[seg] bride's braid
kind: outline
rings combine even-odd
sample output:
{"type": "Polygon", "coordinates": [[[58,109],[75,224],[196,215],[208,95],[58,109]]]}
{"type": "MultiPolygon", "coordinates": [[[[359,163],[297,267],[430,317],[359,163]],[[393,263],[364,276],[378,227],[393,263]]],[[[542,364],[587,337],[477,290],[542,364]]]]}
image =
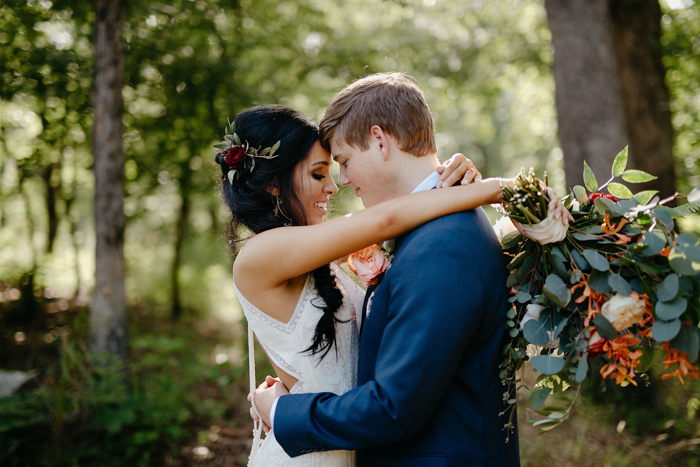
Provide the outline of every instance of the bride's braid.
{"type": "MultiPolygon", "coordinates": [[[[218,152],[214,158],[221,168],[221,193],[232,214],[232,219],[227,232],[227,238],[235,253],[239,243],[247,238],[245,229],[255,234],[285,225],[291,220],[293,225],[307,225],[306,210],[294,191],[295,167],[306,158],[313,145],[318,141],[318,126],[295,110],[281,105],[257,106],[239,114],[235,117],[236,131],[243,143],[248,142],[251,147],[271,148],[277,141],[281,141],[278,152],[280,156],[270,159],[256,157],[253,171],[249,165],[238,167],[236,178],[229,179],[230,165],[226,160],[232,158],[227,149],[218,152]],[[274,187],[279,189],[279,207],[277,216],[275,209],[278,205],[278,200],[268,192],[274,187]]],[[[329,265],[324,265],[311,272],[321,300],[311,302],[318,308],[323,310],[323,315],[318,323],[312,344],[307,350],[312,354],[322,353],[322,358],[329,352],[335,342],[335,313],[342,304],[343,296],[337,286],[329,265]]]]}

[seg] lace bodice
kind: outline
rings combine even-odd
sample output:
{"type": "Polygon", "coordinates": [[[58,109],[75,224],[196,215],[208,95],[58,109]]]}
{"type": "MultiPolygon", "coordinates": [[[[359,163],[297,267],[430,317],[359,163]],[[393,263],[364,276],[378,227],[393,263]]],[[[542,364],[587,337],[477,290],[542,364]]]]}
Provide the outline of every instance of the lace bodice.
{"type": "MultiPolygon", "coordinates": [[[[251,328],[269,357],[278,367],[297,379],[298,383],[291,388],[290,393],[332,392],[336,394],[342,394],[355,387],[357,382],[358,332],[364,295],[364,291],[336,264],[331,264],[331,271],[335,275],[337,284],[343,296],[343,303],[336,313],[339,320],[336,324],[336,346],[321,360],[319,354],[311,355],[306,351],[312,343],[317,323],[322,315],[323,301],[315,288],[312,274],[308,274],[298,302],[289,322],[283,323],[270,317],[249,302],[234,285],[245,316],[251,328]]],[[[334,451],[309,454],[291,460],[277,443],[273,435],[267,437],[253,464],[269,466],[280,465],[308,465],[349,467],[354,465],[354,454],[344,451],[334,451]]]]}

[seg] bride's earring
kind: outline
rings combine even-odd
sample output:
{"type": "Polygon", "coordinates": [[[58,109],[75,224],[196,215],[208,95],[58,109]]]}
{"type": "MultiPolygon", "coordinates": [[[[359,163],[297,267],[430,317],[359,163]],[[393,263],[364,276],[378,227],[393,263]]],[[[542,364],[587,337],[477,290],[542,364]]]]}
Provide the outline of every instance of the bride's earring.
{"type": "Polygon", "coordinates": [[[274,209],[274,214],[277,218],[281,216],[283,218],[288,222],[285,222],[285,226],[291,226],[293,222],[281,209],[279,196],[276,196],[276,205],[274,209]]]}

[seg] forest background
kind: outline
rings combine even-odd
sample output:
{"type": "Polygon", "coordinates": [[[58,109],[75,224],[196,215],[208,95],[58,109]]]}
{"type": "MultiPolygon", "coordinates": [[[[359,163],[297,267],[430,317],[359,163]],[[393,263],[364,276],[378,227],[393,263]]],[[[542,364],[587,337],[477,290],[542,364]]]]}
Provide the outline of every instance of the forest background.
{"type": "MultiPolygon", "coordinates": [[[[212,144],[221,140],[226,119],[255,104],[286,103],[318,121],[335,94],[352,80],[379,71],[404,71],[419,81],[433,112],[441,161],[458,151],[470,158],[485,176],[513,176],[523,167],[549,172],[550,183],[562,197],[581,176],[584,158],[604,181],[615,154],[629,143],[631,164],[661,177],[650,187],[664,194],[687,193],[700,183],[700,4],[691,0],[544,1],[540,0],[218,0],[130,1],[123,11],[123,198],[127,357],[111,363],[96,362],[89,344],[96,269],[95,194],[111,187],[95,185],[93,88],[95,77],[95,13],[88,1],[6,0],[0,10],[0,369],[21,371],[32,378],[13,394],[0,399],[0,465],[244,465],[250,436],[247,402],[247,363],[245,325],[231,282],[232,255],[223,234],[229,219],[217,192],[219,169],[214,165],[212,144]]],[[[651,369],[651,385],[604,391],[597,380],[566,426],[539,437],[520,412],[522,465],[697,465],[700,442],[700,384],[661,381],[651,369]]],[[[331,213],[337,215],[362,209],[351,190],[341,188],[331,213]]],[[[698,232],[700,224],[690,219],[680,228],[698,232]]]]}

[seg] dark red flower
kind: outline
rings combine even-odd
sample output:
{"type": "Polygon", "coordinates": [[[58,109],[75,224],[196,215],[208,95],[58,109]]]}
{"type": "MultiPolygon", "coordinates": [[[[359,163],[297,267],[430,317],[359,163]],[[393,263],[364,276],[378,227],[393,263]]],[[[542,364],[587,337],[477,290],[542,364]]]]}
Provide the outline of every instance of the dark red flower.
{"type": "Polygon", "coordinates": [[[596,198],[602,197],[610,200],[614,202],[618,202],[618,201],[613,195],[609,194],[594,193],[590,195],[589,199],[592,204],[596,198]]]}
{"type": "Polygon", "coordinates": [[[245,149],[239,146],[236,146],[229,150],[225,159],[227,164],[230,169],[238,169],[242,164],[244,160],[245,156],[245,149]]]}

